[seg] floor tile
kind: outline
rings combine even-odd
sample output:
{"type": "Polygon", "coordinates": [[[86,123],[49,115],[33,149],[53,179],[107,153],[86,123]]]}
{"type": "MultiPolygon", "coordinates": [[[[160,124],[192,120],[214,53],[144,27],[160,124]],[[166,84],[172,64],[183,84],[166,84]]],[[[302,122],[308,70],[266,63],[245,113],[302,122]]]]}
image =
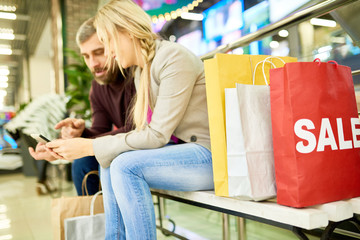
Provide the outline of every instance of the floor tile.
{"type": "MultiPolygon", "coordinates": [[[[52,196],[48,195],[38,195],[36,191],[36,177],[26,177],[20,172],[15,174],[0,174],[0,240],[49,240],[53,239],[51,221],[51,204],[52,196]]],[[[173,229],[173,223],[175,223],[175,232],[185,236],[192,240],[217,240],[222,239],[222,217],[221,213],[192,206],[169,200],[165,200],[166,217],[169,218],[162,223],[169,229],[173,229]]],[[[261,223],[250,221],[246,221],[246,230],[247,240],[288,240],[297,239],[291,232],[261,223]]],[[[55,185],[62,190],[60,195],[67,196],[76,196],[76,192],[71,182],[62,181],[60,187],[59,182],[55,182],[55,185]]],[[[237,239],[236,218],[231,215],[230,224],[231,240],[237,239]]],[[[157,231],[158,240],[175,240],[175,237],[167,237],[158,230],[157,231]]],[[[317,238],[311,238],[312,240],[317,238]]]]}

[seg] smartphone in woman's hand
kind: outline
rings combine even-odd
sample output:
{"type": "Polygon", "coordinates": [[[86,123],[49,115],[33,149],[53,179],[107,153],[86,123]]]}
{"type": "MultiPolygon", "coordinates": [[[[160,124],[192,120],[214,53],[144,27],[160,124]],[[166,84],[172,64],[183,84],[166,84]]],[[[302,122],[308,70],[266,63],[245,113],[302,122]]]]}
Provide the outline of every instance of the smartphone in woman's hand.
{"type": "Polygon", "coordinates": [[[50,142],[50,140],[44,136],[40,134],[31,134],[32,139],[33,138],[38,142],[45,143],[50,142]]]}

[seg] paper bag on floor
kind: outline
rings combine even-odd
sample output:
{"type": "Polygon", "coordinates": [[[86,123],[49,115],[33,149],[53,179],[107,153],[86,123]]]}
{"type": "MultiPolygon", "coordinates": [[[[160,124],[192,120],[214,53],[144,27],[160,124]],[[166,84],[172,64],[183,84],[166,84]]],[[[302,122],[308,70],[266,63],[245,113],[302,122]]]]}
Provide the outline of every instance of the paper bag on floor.
{"type": "MultiPolygon", "coordinates": [[[[91,201],[94,196],[77,196],[73,197],[64,197],[52,199],[51,208],[51,217],[53,233],[53,240],[65,240],[64,229],[64,219],[80,216],[85,216],[90,215],[90,211],[91,201]]],[[[104,213],[103,201],[102,194],[96,198],[94,205],[94,214],[104,213]]],[[[92,174],[97,174],[96,171],[90,171],[84,178],[83,183],[86,182],[87,177],[92,174]]]]}

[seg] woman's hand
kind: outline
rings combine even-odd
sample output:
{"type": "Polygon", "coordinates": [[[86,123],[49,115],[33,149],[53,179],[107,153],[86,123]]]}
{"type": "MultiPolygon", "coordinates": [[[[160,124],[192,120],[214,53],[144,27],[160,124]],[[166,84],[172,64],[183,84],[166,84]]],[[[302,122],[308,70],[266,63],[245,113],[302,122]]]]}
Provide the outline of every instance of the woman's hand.
{"type": "Polygon", "coordinates": [[[73,138],[71,139],[60,139],[52,141],[46,144],[46,146],[48,149],[47,151],[52,154],[53,157],[59,157],[66,160],[72,161],[72,160],[87,156],[92,156],[94,155],[92,143],[92,139],[80,138],[73,138]]]}
{"type": "Polygon", "coordinates": [[[62,157],[56,157],[49,152],[49,148],[48,150],[44,143],[38,143],[35,150],[31,147],[28,148],[30,154],[34,159],[38,160],[42,160],[53,161],[58,159],[62,157]]]}

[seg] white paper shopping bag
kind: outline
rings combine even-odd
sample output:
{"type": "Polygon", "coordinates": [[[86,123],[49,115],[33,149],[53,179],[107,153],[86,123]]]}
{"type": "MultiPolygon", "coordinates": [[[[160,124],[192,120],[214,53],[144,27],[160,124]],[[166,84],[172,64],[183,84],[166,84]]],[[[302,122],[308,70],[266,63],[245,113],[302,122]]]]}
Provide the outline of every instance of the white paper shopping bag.
{"type": "Polygon", "coordinates": [[[64,219],[64,226],[65,240],[100,240],[105,239],[105,213],[94,214],[94,210],[95,202],[96,198],[101,194],[101,190],[92,197],[90,207],[90,215],[86,215],[69,218],[64,219]]]}
{"type": "MultiPolygon", "coordinates": [[[[266,85],[256,85],[236,84],[236,88],[230,89],[225,89],[226,134],[227,146],[227,153],[229,196],[258,201],[267,199],[276,196],[276,190],[274,164],[271,121],[270,102],[270,88],[265,78],[266,85]]],[[[271,63],[269,59],[265,59],[261,64],[271,63]]]]}

